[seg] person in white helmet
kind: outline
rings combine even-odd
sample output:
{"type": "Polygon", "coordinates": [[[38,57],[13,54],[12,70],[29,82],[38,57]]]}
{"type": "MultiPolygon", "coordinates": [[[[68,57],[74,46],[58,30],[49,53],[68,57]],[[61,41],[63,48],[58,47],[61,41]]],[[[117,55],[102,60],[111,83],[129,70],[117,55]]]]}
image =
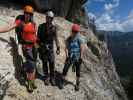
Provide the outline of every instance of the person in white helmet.
{"type": "Polygon", "coordinates": [[[39,25],[38,30],[38,35],[37,33],[39,45],[40,48],[38,49],[40,57],[40,60],[41,58],[43,64],[44,80],[45,85],[49,85],[49,77],[48,68],[50,71],[49,70],[50,74],[50,81],[51,85],[53,85],[54,87],[55,83],[55,77],[54,73],[55,63],[54,59],[55,61],[54,53],[53,42],[55,41],[57,49],[56,52],[58,56],[60,53],[60,48],[58,39],[56,31],[56,27],[54,26],[52,22],[53,22],[54,17],[54,13],[52,11],[48,11],[46,14],[46,23],[43,23],[39,25]]]}

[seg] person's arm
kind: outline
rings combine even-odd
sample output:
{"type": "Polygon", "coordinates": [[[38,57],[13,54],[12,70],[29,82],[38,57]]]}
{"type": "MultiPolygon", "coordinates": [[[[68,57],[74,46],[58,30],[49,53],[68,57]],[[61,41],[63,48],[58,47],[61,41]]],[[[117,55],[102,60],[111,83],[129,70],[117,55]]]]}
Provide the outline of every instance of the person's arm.
{"type": "Polygon", "coordinates": [[[58,37],[56,29],[56,26],[54,29],[55,35],[54,39],[55,37],[55,43],[57,48],[56,53],[58,56],[60,53],[60,47],[58,37]]]}
{"type": "Polygon", "coordinates": [[[69,49],[65,48],[65,55],[67,59],[68,57],[68,50],[69,49]]]}
{"type": "Polygon", "coordinates": [[[42,29],[43,30],[42,26],[43,28],[43,24],[41,24],[38,26],[37,37],[38,41],[37,41],[39,45],[41,45],[41,41],[42,35],[41,34],[43,33],[42,29]]]}
{"type": "Polygon", "coordinates": [[[79,33],[79,37],[80,47],[80,57],[82,60],[84,51],[85,45],[85,38],[80,34],[79,33]]]}
{"type": "Polygon", "coordinates": [[[56,29],[57,28],[54,29],[55,33],[55,41],[57,49],[60,49],[59,40],[58,39],[58,35],[56,29]]]}
{"type": "Polygon", "coordinates": [[[65,52],[66,60],[69,56],[68,53],[69,41],[69,36],[65,41],[65,52]]]}
{"type": "Polygon", "coordinates": [[[84,44],[81,44],[80,47],[80,58],[82,59],[83,58],[84,48],[84,44]]]}
{"type": "Polygon", "coordinates": [[[14,23],[12,24],[7,25],[9,26],[1,27],[0,29],[0,33],[3,33],[8,32],[12,30],[16,27],[16,24],[14,23]]]}

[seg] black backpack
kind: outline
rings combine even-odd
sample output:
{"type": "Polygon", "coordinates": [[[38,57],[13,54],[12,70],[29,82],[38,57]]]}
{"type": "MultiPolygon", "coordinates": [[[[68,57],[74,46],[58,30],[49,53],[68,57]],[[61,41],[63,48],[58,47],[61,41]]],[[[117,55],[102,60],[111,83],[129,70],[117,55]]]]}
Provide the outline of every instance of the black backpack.
{"type": "Polygon", "coordinates": [[[22,35],[23,29],[23,27],[24,15],[20,15],[16,17],[16,20],[21,20],[21,23],[23,23],[15,28],[15,32],[17,36],[18,43],[21,44],[23,43],[22,35]]]}

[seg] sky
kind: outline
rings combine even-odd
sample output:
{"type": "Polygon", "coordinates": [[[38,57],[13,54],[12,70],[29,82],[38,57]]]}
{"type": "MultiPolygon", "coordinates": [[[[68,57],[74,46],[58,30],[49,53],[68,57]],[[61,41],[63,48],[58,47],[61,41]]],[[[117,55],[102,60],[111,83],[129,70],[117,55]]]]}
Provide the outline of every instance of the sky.
{"type": "Polygon", "coordinates": [[[94,17],[96,20],[96,25],[99,30],[114,31],[119,31],[126,32],[133,31],[133,0],[88,0],[88,1],[85,5],[85,7],[89,16],[90,16],[90,18],[94,17]]]}

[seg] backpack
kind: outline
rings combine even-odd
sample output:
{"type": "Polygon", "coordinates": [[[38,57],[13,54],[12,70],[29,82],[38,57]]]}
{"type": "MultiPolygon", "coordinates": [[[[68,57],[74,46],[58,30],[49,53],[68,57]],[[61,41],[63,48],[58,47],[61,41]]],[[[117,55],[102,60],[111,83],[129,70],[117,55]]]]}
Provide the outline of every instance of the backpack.
{"type": "MultiPolygon", "coordinates": [[[[15,34],[17,37],[18,43],[21,44],[23,43],[22,35],[23,29],[23,24],[20,25],[15,28],[15,33],[17,34],[15,34]]],[[[24,20],[24,16],[22,15],[20,15],[16,17],[16,20],[21,20],[22,23],[24,20]]]]}

